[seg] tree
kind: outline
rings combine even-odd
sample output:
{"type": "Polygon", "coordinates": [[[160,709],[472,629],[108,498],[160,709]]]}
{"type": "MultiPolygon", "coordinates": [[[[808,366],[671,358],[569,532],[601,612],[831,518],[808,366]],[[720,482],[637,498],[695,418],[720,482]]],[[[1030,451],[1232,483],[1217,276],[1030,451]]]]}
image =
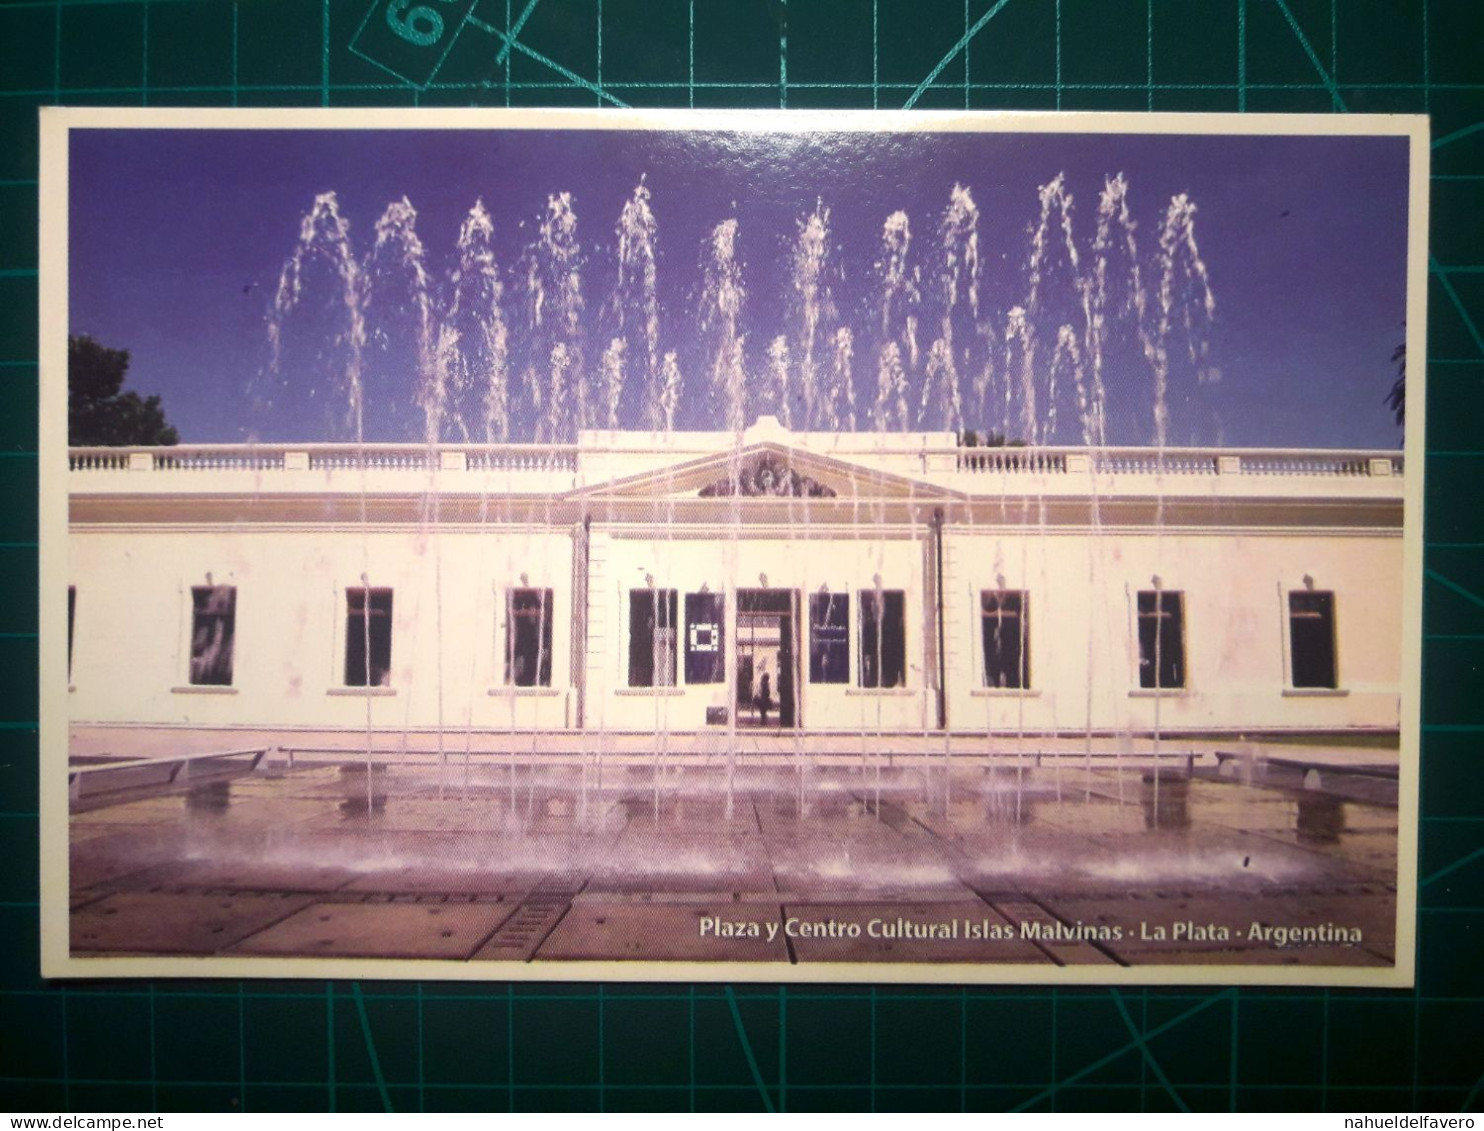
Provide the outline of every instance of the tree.
{"type": "Polygon", "coordinates": [[[1397,375],[1390,390],[1385,399],[1385,403],[1393,411],[1397,427],[1405,427],[1406,370],[1406,346],[1404,342],[1394,350],[1391,360],[1397,365],[1397,375]]]}
{"type": "Polygon", "coordinates": [[[130,360],[128,351],[105,347],[88,336],[69,337],[69,370],[68,424],[69,444],[76,446],[100,445],[113,446],[161,446],[178,444],[179,438],[176,429],[167,423],[158,395],[142,398],[134,391],[122,392],[130,360]]]}

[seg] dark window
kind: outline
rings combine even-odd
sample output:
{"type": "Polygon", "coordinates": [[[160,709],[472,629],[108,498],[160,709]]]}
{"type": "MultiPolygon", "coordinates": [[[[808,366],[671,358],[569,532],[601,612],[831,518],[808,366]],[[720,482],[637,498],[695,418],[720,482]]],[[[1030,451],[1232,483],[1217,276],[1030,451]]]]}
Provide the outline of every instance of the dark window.
{"type": "Polygon", "coordinates": [[[810,630],[809,678],[811,683],[847,683],[849,676],[849,614],[847,594],[810,594],[809,604],[810,630]]]}
{"type": "Polygon", "coordinates": [[[1333,593],[1329,592],[1297,591],[1289,593],[1289,615],[1292,669],[1292,683],[1295,688],[1337,688],[1336,648],[1333,593]]]}
{"type": "Polygon", "coordinates": [[[859,593],[860,623],[860,686],[866,688],[891,688],[905,686],[905,594],[898,590],[867,590],[859,593]]]}
{"type": "Polygon", "coordinates": [[[984,662],[984,682],[986,687],[1008,689],[1023,689],[1029,687],[1028,670],[1028,595],[1022,591],[981,591],[981,622],[984,662]]]}
{"type": "Polygon", "coordinates": [[[389,686],[392,633],[392,590],[388,588],[354,588],[347,590],[346,645],[345,682],[347,686],[389,686]]]}
{"type": "Polygon", "coordinates": [[[1139,657],[1139,683],[1141,688],[1182,688],[1186,685],[1183,649],[1183,592],[1158,590],[1138,592],[1137,599],[1139,657]]]}
{"type": "Polygon", "coordinates": [[[192,587],[193,615],[189,680],[192,685],[230,686],[232,682],[235,627],[235,587],[229,586],[192,587]]]}
{"type": "Polygon", "coordinates": [[[676,671],[676,629],[677,595],[675,589],[647,590],[630,591],[629,685],[637,687],[674,686],[676,671]]]}
{"type": "Polygon", "coordinates": [[[71,679],[71,670],[76,601],[76,590],[74,586],[68,586],[67,620],[67,667],[69,683],[71,679]]]}
{"type": "Polygon", "coordinates": [[[504,663],[504,683],[516,686],[550,686],[552,663],[552,621],[553,595],[550,589],[519,588],[507,591],[506,628],[504,663]]]}
{"type": "Polygon", "coordinates": [[[685,646],[685,679],[688,684],[725,683],[724,638],[725,601],[722,594],[692,593],[685,596],[686,641],[685,646]]]}

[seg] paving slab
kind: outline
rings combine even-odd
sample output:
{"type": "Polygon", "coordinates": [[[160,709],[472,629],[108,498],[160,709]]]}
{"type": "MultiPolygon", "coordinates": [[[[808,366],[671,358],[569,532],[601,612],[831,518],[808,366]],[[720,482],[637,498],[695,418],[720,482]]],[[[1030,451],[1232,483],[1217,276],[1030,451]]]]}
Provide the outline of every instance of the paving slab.
{"type": "Polygon", "coordinates": [[[1022,939],[1030,942],[1045,952],[1057,963],[1063,965],[1117,965],[1116,961],[1107,951],[1087,939],[1067,938],[1065,931],[1057,928],[1076,925],[1063,924],[1040,905],[1029,900],[1010,897],[993,897],[988,900],[991,907],[1007,921],[1016,927],[1022,939]]]}
{"type": "Polygon", "coordinates": [[[511,914],[472,957],[478,961],[526,961],[530,959],[567,914],[571,907],[571,895],[555,892],[542,892],[538,890],[533,892],[514,907],[511,914]]]}
{"type": "Polygon", "coordinates": [[[724,769],[609,772],[584,805],[578,775],[523,771],[513,805],[504,775],[472,773],[466,793],[438,795],[436,770],[399,768],[371,775],[373,801],[365,804],[366,775],[322,765],[207,784],[198,793],[133,799],[75,814],[71,829],[71,899],[79,949],[88,953],[244,953],[522,960],[625,959],[787,961],[780,927],[770,944],[765,929],[792,914],[861,927],[860,935],[794,938],[798,961],[1107,962],[1109,948],[1052,934],[1026,938],[1020,923],[1118,924],[1124,933],[1111,952],[1129,963],[1205,962],[1323,964],[1385,963],[1394,949],[1396,813],[1381,806],[1196,780],[1153,791],[1138,772],[955,773],[946,809],[932,764],[885,774],[879,792],[868,774],[808,770],[802,794],[792,771],[744,766],[736,776],[728,815],[724,769]],[[1323,921],[1362,928],[1365,946],[1273,946],[1189,931],[1175,938],[1172,923],[1232,922],[1291,925],[1323,921]],[[866,930],[871,922],[959,922],[959,938],[936,939],[866,930]],[[758,922],[760,934],[701,932],[702,921],[758,922]],[[1004,924],[999,938],[967,939],[964,922],[1004,924]],[[1166,938],[1130,938],[1139,922],[1165,924],[1166,938]]]}
{"type": "Polygon", "coordinates": [[[234,954],[309,957],[359,957],[467,959],[514,910],[504,903],[470,902],[429,904],[419,903],[369,903],[341,904],[321,902],[309,905],[288,918],[237,943],[232,949],[234,954]]]}
{"type": "Polygon", "coordinates": [[[599,860],[594,862],[586,891],[625,894],[643,892],[729,893],[773,888],[772,866],[755,822],[712,829],[671,824],[667,819],[657,824],[648,816],[630,823],[599,860]]]}
{"type": "Polygon", "coordinates": [[[714,903],[685,905],[620,903],[586,898],[577,901],[536,951],[537,959],[606,959],[751,962],[788,962],[788,952],[779,925],[779,906],[775,903],[736,903],[719,900],[714,903]],[[775,928],[771,942],[768,938],[768,924],[775,928]]]}
{"type": "Polygon", "coordinates": [[[69,853],[69,884],[72,891],[115,884],[134,874],[178,857],[178,844],[173,838],[156,830],[134,829],[114,829],[105,834],[72,843],[69,853]]]}
{"type": "Polygon", "coordinates": [[[71,913],[70,943],[73,953],[211,954],[221,952],[246,936],[292,914],[309,904],[312,897],[286,894],[219,895],[181,893],[122,892],[82,906],[71,913]]]}
{"type": "Polygon", "coordinates": [[[183,795],[157,797],[106,805],[69,814],[72,827],[85,828],[96,825],[121,826],[140,825],[160,827],[167,826],[188,816],[183,795]]]}
{"type": "Polygon", "coordinates": [[[297,860],[251,859],[246,860],[198,859],[164,863],[131,875],[126,882],[130,888],[141,889],[179,887],[253,891],[296,892],[329,892],[344,886],[357,875],[346,868],[318,865],[297,860]]]}
{"type": "Polygon", "coordinates": [[[505,870],[442,864],[417,863],[356,872],[345,886],[345,891],[389,893],[438,893],[500,896],[507,902],[515,901],[533,888],[544,873],[538,869],[505,870]]]}

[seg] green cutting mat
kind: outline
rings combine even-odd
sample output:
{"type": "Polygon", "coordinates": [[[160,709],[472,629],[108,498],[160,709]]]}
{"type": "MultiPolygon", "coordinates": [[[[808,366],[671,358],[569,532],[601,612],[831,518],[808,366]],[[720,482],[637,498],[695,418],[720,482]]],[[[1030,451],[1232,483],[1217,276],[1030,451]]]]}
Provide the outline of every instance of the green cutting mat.
{"type": "Polygon", "coordinates": [[[415,43],[390,33],[385,0],[0,0],[0,563],[0,667],[8,685],[0,710],[0,1109],[91,1109],[805,1108],[1478,1109],[1484,1095],[1484,810],[1479,739],[1484,729],[1484,520],[1473,480],[1484,468],[1484,7],[1475,0],[473,0],[428,0],[442,21],[417,18],[415,43]],[[1202,111],[1430,112],[1433,117],[1433,225],[1429,284],[1426,620],[1418,989],[1406,993],[1241,989],[980,989],[187,982],[45,985],[37,977],[36,484],[37,106],[53,103],[127,105],[555,105],[1037,108],[1202,111]]]}

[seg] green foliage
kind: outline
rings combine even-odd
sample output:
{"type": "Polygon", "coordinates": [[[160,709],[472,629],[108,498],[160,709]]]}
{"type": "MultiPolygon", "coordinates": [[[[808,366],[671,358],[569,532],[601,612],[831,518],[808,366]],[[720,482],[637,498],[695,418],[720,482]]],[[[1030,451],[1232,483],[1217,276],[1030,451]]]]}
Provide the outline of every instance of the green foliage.
{"type": "Polygon", "coordinates": [[[959,433],[958,440],[959,445],[965,447],[1021,447],[1026,446],[1026,441],[1022,439],[1009,439],[1002,433],[990,430],[981,433],[973,429],[965,429],[959,433]]]}
{"type": "Polygon", "coordinates": [[[109,348],[86,336],[69,337],[69,367],[68,428],[69,444],[76,446],[162,446],[178,444],[179,438],[176,429],[167,423],[158,395],[142,398],[136,393],[123,391],[129,363],[129,352],[109,348]]]}
{"type": "Polygon", "coordinates": [[[1390,390],[1385,399],[1385,403],[1392,410],[1398,428],[1405,426],[1406,376],[1406,347],[1404,342],[1394,350],[1391,360],[1397,365],[1397,375],[1390,390]]]}

